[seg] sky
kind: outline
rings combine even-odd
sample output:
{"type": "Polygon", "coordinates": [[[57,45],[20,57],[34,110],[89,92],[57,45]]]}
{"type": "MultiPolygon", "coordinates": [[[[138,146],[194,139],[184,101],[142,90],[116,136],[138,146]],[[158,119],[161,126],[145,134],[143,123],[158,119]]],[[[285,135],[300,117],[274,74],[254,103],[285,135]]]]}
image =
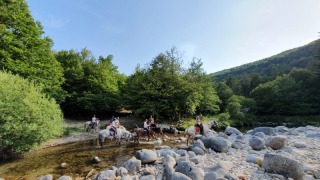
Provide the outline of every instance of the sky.
{"type": "Polygon", "coordinates": [[[188,65],[194,57],[201,59],[205,73],[212,73],[269,57],[289,49],[304,45],[319,38],[320,26],[320,0],[203,0],[199,1],[191,0],[164,0],[158,1],[140,0],[26,0],[34,20],[40,21],[44,28],[45,35],[54,40],[53,51],[74,49],[80,51],[85,48],[91,51],[95,57],[113,55],[114,57],[112,63],[118,67],[119,72],[128,75],[133,74],[137,65],[144,67],[148,64],[159,54],[176,47],[182,56],[184,67],[189,67],[188,65]]]}

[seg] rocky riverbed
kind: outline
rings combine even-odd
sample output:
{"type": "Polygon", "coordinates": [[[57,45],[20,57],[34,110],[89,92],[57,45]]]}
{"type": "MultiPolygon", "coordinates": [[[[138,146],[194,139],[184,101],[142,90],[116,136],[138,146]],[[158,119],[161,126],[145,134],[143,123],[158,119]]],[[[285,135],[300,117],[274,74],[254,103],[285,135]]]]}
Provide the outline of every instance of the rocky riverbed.
{"type": "MultiPolygon", "coordinates": [[[[158,146],[154,149],[142,149],[136,152],[136,156],[124,162],[122,167],[111,167],[103,171],[98,172],[93,169],[84,177],[76,177],[62,176],[58,178],[59,180],[86,179],[93,179],[98,180],[109,179],[134,180],[138,179],[143,180],[188,180],[192,179],[197,180],[231,180],[235,179],[270,180],[283,180],[290,179],[299,180],[320,179],[320,128],[311,126],[292,128],[281,126],[273,128],[269,127],[260,127],[249,131],[244,134],[235,128],[229,127],[222,133],[214,133],[209,137],[198,136],[196,141],[190,146],[178,145],[179,144],[185,144],[185,138],[175,139],[163,139],[175,141],[177,146],[173,148],[166,146],[158,146]]],[[[38,178],[41,180],[48,180],[53,179],[50,174],[38,178]]],[[[98,163],[101,161],[98,156],[92,159],[98,163]]]]}

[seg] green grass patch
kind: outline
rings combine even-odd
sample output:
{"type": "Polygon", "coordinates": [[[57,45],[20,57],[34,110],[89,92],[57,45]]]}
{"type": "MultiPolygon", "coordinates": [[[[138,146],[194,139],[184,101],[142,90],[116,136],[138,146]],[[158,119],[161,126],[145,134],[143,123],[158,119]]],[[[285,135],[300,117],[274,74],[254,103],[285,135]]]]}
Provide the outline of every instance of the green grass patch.
{"type": "Polygon", "coordinates": [[[85,131],[81,128],[77,127],[66,127],[64,128],[63,129],[63,136],[67,136],[74,132],[81,132],[85,131]]]}

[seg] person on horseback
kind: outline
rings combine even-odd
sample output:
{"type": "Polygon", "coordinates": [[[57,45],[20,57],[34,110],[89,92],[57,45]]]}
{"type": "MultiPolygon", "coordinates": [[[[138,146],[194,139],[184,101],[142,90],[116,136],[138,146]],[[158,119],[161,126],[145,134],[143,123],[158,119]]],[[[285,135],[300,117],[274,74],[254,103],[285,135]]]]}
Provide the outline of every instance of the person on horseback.
{"type": "Polygon", "coordinates": [[[110,132],[113,132],[113,135],[116,136],[117,134],[117,129],[119,126],[119,118],[117,118],[119,117],[115,118],[111,124],[110,132]]]}
{"type": "Polygon", "coordinates": [[[145,119],[144,124],[144,129],[146,132],[148,136],[149,134],[150,127],[149,124],[149,120],[147,119],[145,119]]]}
{"type": "Polygon", "coordinates": [[[202,117],[202,116],[201,112],[196,118],[196,122],[195,127],[198,128],[196,127],[200,128],[200,134],[203,135],[203,125],[201,121],[202,117]]]}
{"type": "Polygon", "coordinates": [[[95,127],[93,126],[97,125],[96,119],[97,120],[96,116],[94,115],[91,120],[90,127],[95,127]]]}

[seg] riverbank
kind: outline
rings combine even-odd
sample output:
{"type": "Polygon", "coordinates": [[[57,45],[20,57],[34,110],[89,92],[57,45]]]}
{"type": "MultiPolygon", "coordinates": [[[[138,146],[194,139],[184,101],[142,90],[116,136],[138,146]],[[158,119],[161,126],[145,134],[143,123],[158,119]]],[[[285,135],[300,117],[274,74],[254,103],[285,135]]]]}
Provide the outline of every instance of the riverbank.
{"type": "MultiPolygon", "coordinates": [[[[115,167],[111,167],[102,171],[94,171],[89,178],[94,179],[139,179],[176,180],[180,179],[189,180],[241,179],[244,180],[285,180],[290,179],[305,180],[320,179],[320,128],[312,126],[293,128],[289,128],[282,126],[274,128],[268,127],[262,127],[251,130],[244,134],[239,131],[235,128],[227,128],[224,133],[220,133],[216,134],[211,137],[206,137],[196,141],[195,145],[188,147],[184,145],[173,148],[166,146],[159,146],[154,149],[142,149],[137,151],[135,157],[124,162],[122,166],[115,167]]],[[[185,139],[181,139],[183,145],[185,139]]]]}

